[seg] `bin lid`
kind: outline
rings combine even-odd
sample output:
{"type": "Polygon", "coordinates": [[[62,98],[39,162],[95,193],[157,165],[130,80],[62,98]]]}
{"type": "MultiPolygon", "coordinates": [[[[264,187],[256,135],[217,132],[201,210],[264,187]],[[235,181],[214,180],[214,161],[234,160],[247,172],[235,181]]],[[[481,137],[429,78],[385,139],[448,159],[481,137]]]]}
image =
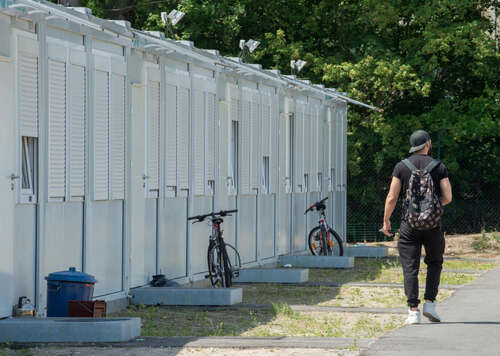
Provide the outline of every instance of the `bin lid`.
{"type": "Polygon", "coordinates": [[[75,267],[70,267],[69,270],[62,271],[51,273],[44,279],[54,281],[63,281],[83,283],[90,283],[94,284],[97,282],[94,276],[89,274],[77,271],[75,267]]]}

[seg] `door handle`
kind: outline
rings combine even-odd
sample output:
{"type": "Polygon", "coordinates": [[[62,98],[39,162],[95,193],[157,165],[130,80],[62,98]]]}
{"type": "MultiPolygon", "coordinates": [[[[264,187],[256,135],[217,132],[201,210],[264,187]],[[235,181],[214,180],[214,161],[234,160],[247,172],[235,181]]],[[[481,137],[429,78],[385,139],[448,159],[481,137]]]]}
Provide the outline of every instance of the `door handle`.
{"type": "Polygon", "coordinates": [[[13,172],[10,176],[7,177],[12,181],[18,179],[20,179],[20,176],[19,175],[15,175],[13,172]]]}

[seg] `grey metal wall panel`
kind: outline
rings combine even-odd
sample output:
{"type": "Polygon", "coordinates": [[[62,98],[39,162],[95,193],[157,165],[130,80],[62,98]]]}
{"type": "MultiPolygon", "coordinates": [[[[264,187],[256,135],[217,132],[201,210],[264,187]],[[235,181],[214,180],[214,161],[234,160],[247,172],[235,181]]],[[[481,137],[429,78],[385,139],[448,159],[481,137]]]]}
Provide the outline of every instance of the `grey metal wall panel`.
{"type": "Polygon", "coordinates": [[[19,296],[26,296],[35,302],[35,268],[36,230],[36,205],[16,205],[14,212],[14,277],[14,297],[19,296]]]}
{"type": "Polygon", "coordinates": [[[275,194],[270,195],[259,195],[258,198],[258,260],[269,258],[275,256],[275,194]]]}
{"type": "Polygon", "coordinates": [[[248,263],[256,261],[256,196],[238,196],[238,209],[237,232],[237,248],[243,263],[248,263]]]}
{"type": "Polygon", "coordinates": [[[306,250],[305,235],[306,217],[304,216],[304,212],[306,208],[306,193],[294,193],[293,202],[293,252],[298,252],[306,250]]]}
{"type": "Polygon", "coordinates": [[[161,207],[158,222],[159,232],[158,239],[159,259],[158,263],[160,271],[165,274],[167,278],[172,279],[186,276],[186,261],[187,233],[186,229],[187,223],[187,198],[169,198],[164,200],[165,207],[161,207]]]}
{"type": "Polygon", "coordinates": [[[146,199],[145,202],[144,233],[144,283],[148,283],[152,279],[152,275],[156,274],[156,254],[157,244],[156,240],[157,222],[157,199],[146,199]]]}
{"type": "Polygon", "coordinates": [[[290,253],[291,226],[290,208],[291,204],[291,194],[278,194],[278,214],[277,212],[278,219],[278,249],[277,253],[281,255],[290,253]]]}
{"type": "MultiPolygon", "coordinates": [[[[205,223],[189,224],[189,244],[188,255],[191,275],[207,271],[207,249],[209,241],[210,227],[207,222],[205,223]]],[[[189,209],[189,216],[204,214],[208,213],[212,211],[212,197],[203,197],[192,197],[189,209]]]]}
{"type": "Polygon", "coordinates": [[[95,287],[94,296],[101,296],[107,294],[118,292],[122,290],[122,250],[123,246],[122,227],[123,201],[119,200],[112,201],[96,201],[88,202],[86,225],[86,251],[85,255],[86,259],[85,264],[87,273],[94,275],[98,281],[95,287]]]}
{"type": "Polygon", "coordinates": [[[45,240],[43,244],[44,248],[42,261],[44,264],[42,267],[42,274],[47,275],[50,273],[62,270],[66,270],[70,267],[75,267],[80,271],[82,266],[82,257],[83,207],[83,203],[47,203],[45,207],[45,240]]]}

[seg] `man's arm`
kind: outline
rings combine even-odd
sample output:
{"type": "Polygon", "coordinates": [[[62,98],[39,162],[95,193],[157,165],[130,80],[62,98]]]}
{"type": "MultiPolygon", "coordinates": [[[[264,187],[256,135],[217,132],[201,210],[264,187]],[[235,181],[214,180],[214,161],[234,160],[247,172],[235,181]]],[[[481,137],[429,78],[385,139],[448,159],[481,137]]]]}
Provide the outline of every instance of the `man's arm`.
{"type": "Polygon", "coordinates": [[[444,206],[448,204],[452,201],[452,193],[451,184],[448,178],[444,178],[440,180],[441,195],[440,199],[442,206],[444,206]]]}
{"type": "Polygon", "coordinates": [[[384,218],[383,227],[381,230],[385,235],[390,236],[394,235],[390,231],[391,229],[390,218],[395,208],[399,195],[401,188],[401,182],[399,178],[393,176],[391,183],[389,192],[386,199],[384,213],[384,218]]]}

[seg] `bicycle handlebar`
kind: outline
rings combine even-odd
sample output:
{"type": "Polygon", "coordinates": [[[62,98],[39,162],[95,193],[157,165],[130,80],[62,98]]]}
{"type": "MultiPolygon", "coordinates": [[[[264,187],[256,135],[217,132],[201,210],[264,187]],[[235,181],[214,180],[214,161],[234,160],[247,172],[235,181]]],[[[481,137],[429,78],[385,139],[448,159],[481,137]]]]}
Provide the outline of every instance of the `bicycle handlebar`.
{"type": "Polygon", "coordinates": [[[308,212],[318,208],[321,205],[329,198],[327,197],[326,197],[321,200],[317,202],[313,203],[315,204],[310,204],[309,208],[307,208],[304,214],[305,216],[308,212]]]}
{"type": "Polygon", "coordinates": [[[212,212],[208,214],[201,215],[189,217],[187,219],[188,221],[193,220],[199,220],[194,223],[204,221],[207,217],[211,217],[214,218],[218,216],[223,217],[223,216],[227,216],[232,213],[236,213],[238,210],[236,209],[232,209],[234,210],[222,210],[218,212],[212,212]]]}

